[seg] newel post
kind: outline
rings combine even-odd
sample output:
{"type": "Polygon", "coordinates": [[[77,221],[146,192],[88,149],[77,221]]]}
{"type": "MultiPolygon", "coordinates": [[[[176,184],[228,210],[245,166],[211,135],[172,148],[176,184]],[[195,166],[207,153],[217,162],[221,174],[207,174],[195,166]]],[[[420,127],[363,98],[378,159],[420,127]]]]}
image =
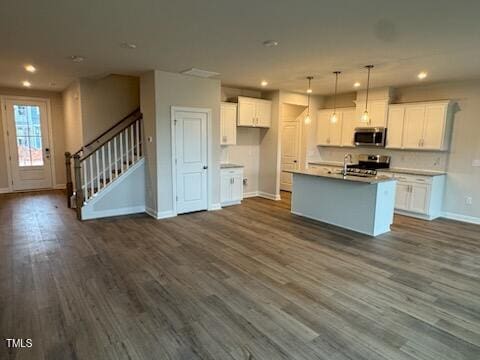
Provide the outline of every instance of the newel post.
{"type": "Polygon", "coordinates": [[[78,154],[74,156],[74,172],[75,176],[76,192],[76,207],[77,217],[80,221],[81,219],[81,211],[84,201],[84,197],[81,179],[81,169],[80,154],[79,156],[78,154]]]}

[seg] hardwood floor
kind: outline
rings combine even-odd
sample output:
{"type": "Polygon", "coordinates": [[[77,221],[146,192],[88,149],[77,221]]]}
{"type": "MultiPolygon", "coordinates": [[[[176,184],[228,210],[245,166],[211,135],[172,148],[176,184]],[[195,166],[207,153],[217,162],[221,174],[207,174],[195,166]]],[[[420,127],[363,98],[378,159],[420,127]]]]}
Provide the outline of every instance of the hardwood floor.
{"type": "Polygon", "coordinates": [[[0,338],[32,338],[32,348],[8,349],[0,345],[0,359],[249,359],[331,359],[335,360],[416,359],[441,360],[480,359],[480,227],[446,220],[429,222],[397,216],[391,233],[374,238],[293,216],[289,212],[288,195],[278,202],[257,198],[248,199],[241,205],[214,212],[202,212],[159,221],[144,215],[78,223],[72,210],[66,210],[64,195],[58,191],[30,194],[0,196],[0,338]]]}

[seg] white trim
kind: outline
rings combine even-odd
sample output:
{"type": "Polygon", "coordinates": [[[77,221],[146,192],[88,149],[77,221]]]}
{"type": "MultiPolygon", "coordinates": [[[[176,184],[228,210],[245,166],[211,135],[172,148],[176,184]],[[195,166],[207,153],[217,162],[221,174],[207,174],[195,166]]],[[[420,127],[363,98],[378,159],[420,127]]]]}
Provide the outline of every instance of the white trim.
{"type": "Polygon", "coordinates": [[[258,194],[259,197],[265,198],[271,200],[277,201],[281,200],[281,198],[279,194],[275,195],[275,194],[266,193],[266,192],[259,191],[258,194]]]}
{"type": "Polygon", "coordinates": [[[86,208],[82,208],[82,216],[82,220],[89,220],[103,218],[108,217],[128,215],[145,212],[145,206],[141,205],[139,206],[129,207],[117,209],[112,209],[100,211],[83,211],[86,208]]]}
{"type": "Polygon", "coordinates": [[[167,211],[157,212],[151,208],[147,207],[146,206],[145,211],[149,216],[150,216],[157,220],[175,217],[178,216],[172,211],[167,211]]]}
{"type": "Polygon", "coordinates": [[[11,189],[7,187],[8,188],[0,188],[0,194],[10,193],[11,191],[11,189]]]}
{"type": "Polygon", "coordinates": [[[243,194],[243,198],[259,197],[257,196],[259,196],[259,192],[258,191],[254,191],[252,192],[244,192],[243,194]]]}
{"type": "Polygon", "coordinates": [[[212,202],[212,163],[213,165],[212,156],[212,110],[208,108],[189,107],[177,106],[171,106],[171,149],[172,155],[171,159],[172,175],[172,196],[173,212],[174,216],[178,215],[176,198],[177,194],[177,183],[175,157],[176,144],[175,127],[175,114],[177,111],[190,112],[205,113],[207,117],[207,169],[207,210],[216,210],[215,206],[212,202]]]}
{"type": "Polygon", "coordinates": [[[212,204],[208,210],[211,211],[221,210],[222,209],[222,205],[219,203],[214,203],[216,204],[212,204]]]}
{"type": "MultiPolygon", "coordinates": [[[[55,153],[53,137],[53,133],[51,113],[51,103],[49,98],[8,95],[0,95],[0,102],[2,118],[3,133],[4,137],[5,149],[6,150],[5,155],[7,163],[7,175],[10,192],[13,192],[12,175],[10,153],[9,140],[7,136],[7,118],[6,103],[9,99],[11,101],[40,102],[44,102],[46,111],[46,119],[48,131],[48,143],[50,151],[50,169],[52,185],[51,189],[55,189],[56,184],[55,157],[55,153]]],[[[28,189],[28,191],[35,191],[41,189],[28,189]]]]}
{"type": "Polygon", "coordinates": [[[55,184],[53,187],[53,189],[59,190],[63,190],[66,189],[66,184],[55,184]]]}
{"type": "Polygon", "coordinates": [[[438,217],[435,217],[423,214],[406,211],[398,209],[395,209],[394,212],[396,214],[420,219],[430,221],[438,217]]]}
{"type": "Polygon", "coordinates": [[[462,222],[480,225],[480,219],[479,217],[475,217],[449,212],[442,212],[441,217],[462,222]]]}

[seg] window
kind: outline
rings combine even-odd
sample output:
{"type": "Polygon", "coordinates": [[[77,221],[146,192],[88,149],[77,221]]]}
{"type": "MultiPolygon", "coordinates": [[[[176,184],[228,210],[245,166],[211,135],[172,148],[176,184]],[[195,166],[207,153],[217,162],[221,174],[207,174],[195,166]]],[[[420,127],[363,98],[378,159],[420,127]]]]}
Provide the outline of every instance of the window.
{"type": "Polygon", "coordinates": [[[14,114],[16,134],[16,138],[18,157],[18,163],[20,167],[31,166],[44,166],[41,127],[40,114],[40,110],[39,106],[25,105],[14,105],[14,114]]]}

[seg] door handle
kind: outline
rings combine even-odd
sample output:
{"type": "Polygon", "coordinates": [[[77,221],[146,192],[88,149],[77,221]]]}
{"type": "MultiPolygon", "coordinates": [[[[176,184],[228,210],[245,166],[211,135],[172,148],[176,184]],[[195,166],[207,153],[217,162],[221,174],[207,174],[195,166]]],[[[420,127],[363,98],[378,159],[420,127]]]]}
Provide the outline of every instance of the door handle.
{"type": "Polygon", "coordinates": [[[48,160],[50,157],[50,150],[49,148],[45,148],[45,156],[48,160]]]}
{"type": "Polygon", "coordinates": [[[205,170],[208,169],[208,166],[204,165],[206,166],[203,166],[204,171],[205,170]]]}
{"type": "Polygon", "coordinates": [[[293,160],[294,163],[297,163],[297,160],[293,160]]]}

